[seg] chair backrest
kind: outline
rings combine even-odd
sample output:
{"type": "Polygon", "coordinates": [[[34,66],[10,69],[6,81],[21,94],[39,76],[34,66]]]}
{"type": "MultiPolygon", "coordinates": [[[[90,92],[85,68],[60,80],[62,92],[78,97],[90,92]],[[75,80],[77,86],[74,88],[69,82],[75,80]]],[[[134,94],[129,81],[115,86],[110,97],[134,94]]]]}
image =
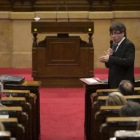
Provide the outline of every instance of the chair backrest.
{"type": "Polygon", "coordinates": [[[2,97],[1,103],[6,106],[24,106],[26,102],[26,101],[25,97],[13,97],[15,98],[4,97],[3,99],[2,97]]]}
{"type": "Polygon", "coordinates": [[[9,131],[0,131],[0,140],[10,140],[11,136],[11,132],[9,131]]]}
{"type": "Polygon", "coordinates": [[[17,117],[15,118],[21,117],[22,111],[22,107],[8,107],[4,106],[6,107],[0,107],[0,117],[4,116],[5,115],[9,116],[8,117],[8,118],[15,117],[17,117]]]}
{"type": "Polygon", "coordinates": [[[114,137],[114,135],[115,131],[120,130],[136,130],[137,123],[139,119],[139,117],[109,117],[106,119],[106,123],[107,125],[102,128],[101,133],[101,140],[107,140],[112,137],[114,137]]]}
{"type": "Polygon", "coordinates": [[[28,90],[5,90],[4,88],[3,93],[4,94],[8,97],[11,95],[13,97],[25,97],[27,100],[29,97],[30,91],[28,90]]]}
{"type": "Polygon", "coordinates": [[[16,139],[19,140],[25,140],[25,132],[24,127],[20,124],[18,124],[18,119],[16,118],[0,118],[0,122],[2,122],[6,130],[6,131],[10,131],[11,132],[11,136],[14,137],[18,138],[16,139]]]}
{"type": "MultiPolygon", "coordinates": [[[[118,91],[118,89],[98,89],[96,90],[97,96],[108,96],[109,93],[118,91]]],[[[134,87],[134,95],[140,95],[140,87],[134,87]]]]}
{"type": "Polygon", "coordinates": [[[115,92],[119,90],[117,89],[98,89],[96,90],[97,96],[108,96],[108,94],[112,93],[110,92],[115,92]]]}
{"type": "Polygon", "coordinates": [[[128,131],[124,130],[119,130],[115,132],[115,136],[117,140],[140,140],[140,130],[130,131],[126,130],[128,131]]]}
{"type": "MultiPolygon", "coordinates": [[[[123,96],[125,97],[127,101],[132,101],[140,103],[140,95],[134,95],[132,96],[123,96]]],[[[102,106],[104,106],[107,98],[109,97],[107,96],[99,96],[97,100],[97,101],[99,105],[99,107],[102,106]]]]}
{"type": "MultiPolygon", "coordinates": [[[[104,118],[111,116],[119,116],[119,111],[122,106],[101,106],[100,109],[99,113],[96,115],[97,120],[98,118],[98,114],[102,115],[104,118]]],[[[103,123],[104,123],[104,122],[103,121],[103,123]]]]}

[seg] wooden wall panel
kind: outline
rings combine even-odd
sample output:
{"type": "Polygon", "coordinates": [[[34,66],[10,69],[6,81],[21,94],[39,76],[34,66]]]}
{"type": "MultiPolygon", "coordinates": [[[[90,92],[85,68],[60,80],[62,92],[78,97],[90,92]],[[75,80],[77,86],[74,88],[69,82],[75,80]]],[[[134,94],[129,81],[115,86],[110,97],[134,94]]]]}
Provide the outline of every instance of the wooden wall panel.
{"type": "Polygon", "coordinates": [[[119,0],[64,0],[42,0],[0,0],[0,11],[15,11],[19,12],[36,11],[56,11],[59,4],[59,6],[58,11],[66,11],[67,9],[70,11],[101,11],[122,10],[124,11],[129,10],[140,10],[140,0],[129,0],[125,1],[119,0]]]}

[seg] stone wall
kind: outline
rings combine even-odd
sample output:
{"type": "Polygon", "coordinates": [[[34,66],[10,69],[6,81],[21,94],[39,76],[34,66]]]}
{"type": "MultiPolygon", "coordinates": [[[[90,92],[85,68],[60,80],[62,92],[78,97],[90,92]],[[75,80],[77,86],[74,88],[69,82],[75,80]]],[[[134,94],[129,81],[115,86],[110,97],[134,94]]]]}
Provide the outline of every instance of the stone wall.
{"type": "MultiPolygon", "coordinates": [[[[31,21],[37,16],[41,18],[41,20],[48,21],[55,21],[56,16],[56,12],[0,12],[0,57],[1,61],[0,66],[2,68],[31,68],[32,66],[32,42],[33,37],[31,33],[31,21]]],[[[110,45],[109,41],[111,39],[109,35],[109,28],[112,23],[117,21],[122,22],[126,25],[127,31],[127,38],[131,40],[135,45],[136,49],[136,52],[135,67],[140,67],[140,61],[139,57],[140,53],[140,42],[139,44],[140,38],[140,11],[122,11],[100,12],[87,12],[81,11],[77,12],[72,11],[74,12],[69,12],[70,21],[93,21],[94,23],[94,32],[93,36],[94,50],[94,67],[97,68],[104,68],[104,64],[100,63],[97,59],[102,55],[104,55],[104,51],[106,51],[110,45]]],[[[65,12],[58,12],[58,22],[61,21],[66,21],[67,23],[67,13],[65,12]]],[[[37,37],[39,41],[43,40],[47,34],[39,34],[37,37]]],[[[88,41],[88,35],[84,34],[80,34],[81,38],[86,41],[88,41]]]]}

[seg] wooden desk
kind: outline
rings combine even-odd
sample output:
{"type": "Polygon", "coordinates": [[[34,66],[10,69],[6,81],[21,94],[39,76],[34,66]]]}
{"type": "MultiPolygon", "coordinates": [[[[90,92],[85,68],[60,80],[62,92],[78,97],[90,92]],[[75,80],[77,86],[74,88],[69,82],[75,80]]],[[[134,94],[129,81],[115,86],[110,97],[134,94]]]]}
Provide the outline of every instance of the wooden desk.
{"type": "MultiPolygon", "coordinates": [[[[82,78],[80,79],[83,83],[85,88],[85,124],[84,128],[85,132],[84,130],[85,134],[85,139],[87,140],[91,140],[91,106],[92,108],[91,104],[90,95],[95,92],[96,92],[97,89],[108,89],[108,84],[102,84],[99,82],[95,84],[92,84],[88,82],[85,80],[87,78],[82,78]]],[[[136,78],[135,83],[135,87],[140,87],[140,77],[136,77],[135,80],[136,78]]]]}
{"type": "Polygon", "coordinates": [[[36,139],[39,140],[40,134],[40,98],[39,89],[41,85],[41,82],[39,81],[25,81],[21,84],[6,84],[4,85],[4,89],[10,89],[15,90],[13,89],[18,90],[29,90],[31,94],[32,93],[36,94],[37,98],[36,102],[37,108],[36,117],[37,115],[37,121],[36,119],[37,123],[37,133],[38,131],[36,139]]]}

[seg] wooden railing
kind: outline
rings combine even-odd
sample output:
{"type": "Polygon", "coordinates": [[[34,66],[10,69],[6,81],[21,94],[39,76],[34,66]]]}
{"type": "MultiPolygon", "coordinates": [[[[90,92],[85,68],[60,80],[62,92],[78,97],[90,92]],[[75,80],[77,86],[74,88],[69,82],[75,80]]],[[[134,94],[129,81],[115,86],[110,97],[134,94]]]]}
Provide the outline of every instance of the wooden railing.
{"type": "Polygon", "coordinates": [[[33,11],[56,11],[59,2],[59,11],[66,11],[66,7],[67,7],[69,11],[113,11],[124,11],[128,10],[132,11],[136,10],[140,10],[140,1],[138,0],[129,0],[125,1],[119,0],[77,0],[44,0],[10,0],[4,1],[6,0],[0,0],[0,11],[16,11],[20,12],[33,11]]]}

